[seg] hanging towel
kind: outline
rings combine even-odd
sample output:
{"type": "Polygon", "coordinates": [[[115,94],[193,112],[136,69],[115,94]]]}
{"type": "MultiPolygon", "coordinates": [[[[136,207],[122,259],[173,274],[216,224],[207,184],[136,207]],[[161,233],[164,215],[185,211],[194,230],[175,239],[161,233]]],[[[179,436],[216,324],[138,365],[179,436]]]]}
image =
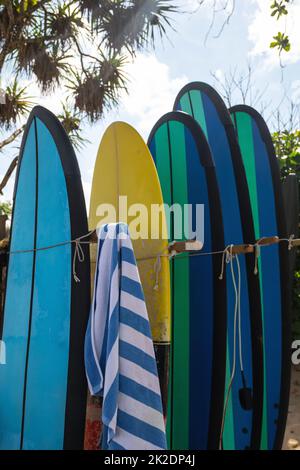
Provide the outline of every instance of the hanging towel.
{"type": "Polygon", "coordinates": [[[89,388],[92,395],[103,397],[102,419],[103,427],[101,446],[103,450],[162,450],[167,448],[161,396],[150,326],[137,266],[127,225],[123,224],[110,224],[102,227],[99,236],[93,300],[85,343],[85,363],[89,388]]]}

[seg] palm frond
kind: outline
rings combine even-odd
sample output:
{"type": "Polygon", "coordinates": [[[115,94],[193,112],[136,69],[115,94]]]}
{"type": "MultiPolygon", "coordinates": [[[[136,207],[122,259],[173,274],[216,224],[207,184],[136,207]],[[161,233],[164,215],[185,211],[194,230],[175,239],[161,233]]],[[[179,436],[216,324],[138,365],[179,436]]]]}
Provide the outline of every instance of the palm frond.
{"type": "Polygon", "coordinates": [[[112,2],[111,8],[107,10],[99,25],[98,30],[102,35],[104,44],[110,49],[117,52],[121,51],[122,48],[126,48],[131,54],[140,49],[146,46],[150,43],[154,43],[155,34],[156,30],[161,37],[166,33],[166,28],[171,26],[170,15],[178,11],[172,0],[132,0],[130,1],[122,1],[112,2]]]}
{"type": "Polygon", "coordinates": [[[67,86],[71,91],[74,101],[76,109],[81,113],[87,116],[92,123],[101,118],[106,110],[110,109],[114,106],[118,104],[119,95],[122,90],[126,90],[126,76],[124,71],[124,67],[127,61],[126,57],[115,54],[105,55],[99,51],[100,58],[96,65],[89,69],[83,76],[77,72],[73,72],[72,76],[68,78],[68,82],[67,86]]]}
{"type": "Polygon", "coordinates": [[[75,148],[79,150],[87,143],[89,142],[87,138],[82,137],[81,118],[79,112],[74,111],[73,107],[67,102],[62,103],[62,112],[58,115],[58,119],[60,120],[72,143],[75,148]]]}
{"type": "Polygon", "coordinates": [[[99,54],[101,58],[101,64],[99,70],[101,76],[104,84],[106,84],[112,88],[117,89],[126,89],[127,76],[124,69],[128,62],[128,58],[124,55],[114,54],[110,53],[106,55],[100,49],[99,54]]]}
{"type": "Polygon", "coordinates": [[[113,6],[113,0],[79,0],[79,7],[82,14],[86,16],[92,27],[92,30],[97,30],[100,24],[103,19],[109,12],[109,11],[113,6]]]}
{"type": "Polygon", "coordinates": [[[78,36],[80,28],[84,27],[83,26],[83,22],[80,13],[80,9],[75,7],[71,8],[71,3],[64,3],[57,6],[53,5],[47,16],[47,27],[52,38],[60,40],[63,45],[65,41],[73,40],[71,37],[78,36]]]}
{"type": "Polygon", "coordinates": [[[50,49],[41,49],[36,57],[32,70],[32,72],[36,75],[38,82],[40,85],[43,93],[53,90],[59,84],[62,77],[62,72],[68,72],[69,66],[67,60],[71,58],[71,55],[60,54],[60,47],[56,44],[50,49]]]}
{"type": "Polygon", "coordinates": [[[0,102],[0,126],[2,126],[8,131],[17,121],[28,113],[34,103],[30,101],[31,97],[27,93],[27,87],[21,87],[18,82],[16,78],[15,78],[11,85],[7,86],[5,90],[5,101],[2,105],[0,102]]]}
{"type": "MultiPolygon", "coordinates": [[[[153,44],[157,37],[167,34],[167,27],[171,27],[172,14],[178,11],[175,0],[57,0],[52,2],[48,0],[13,0],[9,3],[0,0],[0,71],[10,60],[14,60],[16,75],[36,78],[42,93],[53,91],[58,84],[70,89],[76,112],[93,122],[102,117],[105,111],[118,104],[121,92],[126,90],[127,79],[124,68],[128,54],[134,55],[136,51],[153,44]],[[69,60],[71,53],[75,60],[69,60]]],[[[26,107],[26,100],[16,99],[12,91],[7,91],[12,94],[8,106],[1,114],[0,125],[10,126],[9,118],[13,124],[26,107]]],[[[66,125],[75,124],[67,119],[66,125]]]]}
{"type": "Polygon", "coordinates": [[[72,78],[68,80],[69,82],[68,88],[72,91],[72,95],[74,99],[75,109],[89,118],[90,122],[94,122],[102,117],[106,103],[106,98],[105,87],[100,77],[92,71],[87,73],[82,77],[82,75],[73,71],[72,78]]]}

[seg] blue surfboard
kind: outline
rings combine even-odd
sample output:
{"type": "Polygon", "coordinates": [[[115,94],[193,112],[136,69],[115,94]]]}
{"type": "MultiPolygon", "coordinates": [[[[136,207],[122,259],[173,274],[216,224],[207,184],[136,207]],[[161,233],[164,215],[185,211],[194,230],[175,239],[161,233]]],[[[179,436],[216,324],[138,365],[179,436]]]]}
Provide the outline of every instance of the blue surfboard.
{"type": "MultiPolygon", "coordinates": [[[[260,255],[259,268],[263,321],[263,341],[265,373],[264,380],[264,399],[261,449],[266,450],[281,449],[283,441],[287,416],[289,397],[291,363],[290,356],[291,333],[289,306],[289,289],[288,256],[287,243],[263,248],[260,255]]],[[[241,105],[229,109],[236,128],[246,172],[257,239],[278,235],[281,238],[286,238],[287,234],[279,167],[270,133],[264,120],[258,112],[249,106],[241,105]]]]}
{"type": "Polygon", "coordinates": [[[197,205],[203,205],[204,213],[204,233],[198,236],[187,233],[177,233],[178,225],[175,215],[171,216],[169,240],[188,240],[196,237],[204,244],[200,256],[178,256],[172,262],[171,282],[172,288],[172,343],[167,422],[169,445],[171,449],[188,450],[218,449],[222,419],[226,361],[226,290],[225,281],[219,281],[222,255],[213,256],[209,253],[224,249],[224,239],[221,207],[214,164],[207,141],[198,124],[187,114],[172,112],[162,117],[154,127],[149,137],[148,144],[156,165],[161,183],[165,205],[183,210],[191,206],[184,223],[180,220],[180,228],[191,226],[195,232],[197,205]]]}
{"type": "Polygon", "coordinates": [[[3,321],[1,327],[1,337],[6,349],[6,364],[0,366],[0,449],[16,450],[21,449],[36,450],[83,449],[85,419],[86,385],[84,366],[84,339],[89,307],[90,284],[89,251],[84,247],[85,261],[76,267],[80,283],[74,281],[72,270],[74,245],[62,243],[76,238],[88,232],[85,204],[78,165],[72,146],[63,128],[55,116],[47,110],[38,106],[31,113],[25,130],[21,147],[15,187],[8,270],[3,321]],[[56,248],[38,251],[34,250],[57,244],[56,248]]]}
{"type": "MultiPolygon", "coordinates": [[[[231,277],[230,266],[227,267],[227,364],[226,385],[224,403],[229,399],[227,407],[224,404],[224,426],[222,434],[222,448],[238,450],[259,448],[261,431],[263,382],[261,337],[262,336],[260,291],[258,279],[254,274],[254,260],[253,255],[243,255],[239,257],[241,272],[241,334],[242,362],[240,359],[239,348],[234,356],[234,339],[238,343],[239,335],[234,336],[234,326],[235,294],[231,277]],[[230,381],[236,358],[236,372],[231,388],[230,381]]],[[[255,235],[249,195],[243,163],[233,124],[223,101],[216,91],[207,84],[196,82],[188,85],[182,89],[175,102],[174,109],[183,111],[191,115],[200,125],[209,142],[216,169],[216,173],[220,194],[224,228],[225,246],[253,243],[255,239],[255,235]]]]}

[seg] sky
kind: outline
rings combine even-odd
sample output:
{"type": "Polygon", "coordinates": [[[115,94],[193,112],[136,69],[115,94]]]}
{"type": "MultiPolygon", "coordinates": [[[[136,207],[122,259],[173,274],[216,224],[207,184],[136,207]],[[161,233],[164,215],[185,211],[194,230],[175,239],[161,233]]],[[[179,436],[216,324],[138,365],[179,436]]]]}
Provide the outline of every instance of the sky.
{"type": "MultiPolygon", "coordinates": [[[[226,13],[220,11],[216,16],[213,28],[207,36],[212,19],[212,0],[208,0],[199,8],[198,0],[177,1],[184,6],[185,13],[173,17],[174,31],[169,30],[168,39],[156,41],[156,49],[138,53],[133,63],[128,64],[126,72],[129,79],[128,94],[123,94],[118,108],[108,113],[102,121],[92,126],[87,123],[83,124],[83,137],[89,141],[82,150],[76,152],[78,158],[87,205],[89,201],[94,165],[101,137],[109,124],[117,120],[126,121],[135,127],[146,140],[152,128],[161,116],[172,109],[176,96],[182,87],[191,81],[204,81],[221,89],[226,77],[236,69],[237,76],[247,72],[247,65],[251,62],[253,89],[252,99],[259,110],[265,104],[264,115],[270,126],[274,126],[274,111],[278,109],[287,116],[290,99],[297,104],[300,103],[300,33],[299,29],[300,17],[300,0],[294,0],[290,8],[290,15],[279,22],[270,17],[270,0],[237,0],[234,13],[220,36],[216,37],[226,17],[226,13]],[[281,66],[277,51],[269,48],[272,38],[279,31],[288,31],[292,45],[291,52],[282,56],[281,66]],[[255,96],[263,94],[259,103],[255,103],[255,96]],[[212,76],[218,76],[218,83],[212,76]]],[[[51,96],[39,96],[36,85],[31,82],[31,94],[35,96],[35,102],[47,107],[55,113],[59,113],[63,92],[59,89],[51,96]]],[[[0,154],[0,177],[4,175],[12,157],[18,151],[14,148],[0,154]]],[[[12,196],[13,179],[4,191],[3,200],[10,200],[12,196]]],[[[241,98],[238,93],[234,93],[232,104],[239,104],[241,98]]],[[[222,5],[226,0],[218,0],[222,5]]],[[[252,104],[249,95],[248,104],[252,104]]]]}

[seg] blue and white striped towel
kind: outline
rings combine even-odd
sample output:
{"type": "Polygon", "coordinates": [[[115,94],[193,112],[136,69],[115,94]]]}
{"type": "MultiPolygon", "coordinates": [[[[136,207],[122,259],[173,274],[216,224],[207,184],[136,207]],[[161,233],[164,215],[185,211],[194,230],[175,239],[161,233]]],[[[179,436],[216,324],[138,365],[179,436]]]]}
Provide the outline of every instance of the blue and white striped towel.
{"type": "Polygon", "coordinates": [[[99,238],[93,301],[85,341],[85,362],[89,388],[92,395],[103,396],[102,420],[103,424],[102,450],[159,450],[167,448],[161,396],[150,326],[138,270],[127,225],[123,224],[110,224],[102,227],[99,238]]]}

